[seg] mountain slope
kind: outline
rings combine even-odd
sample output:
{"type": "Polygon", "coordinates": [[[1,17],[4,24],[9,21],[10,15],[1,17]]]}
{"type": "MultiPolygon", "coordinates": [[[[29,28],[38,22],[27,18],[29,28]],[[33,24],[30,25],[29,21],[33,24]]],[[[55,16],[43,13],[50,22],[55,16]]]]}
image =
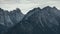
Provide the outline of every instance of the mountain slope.
{"type": "Polygon", "coordinates": [[[17,9],[10,12],[7,11],[0,8],[0,24],[8,26],[10,26],[21,21],[24,16],[24,13],[23,15],[19,8],[17,8],[17,9]]]}
{"type": "Polygon", "coordinates": [[[19,8],[17,8],[17,9],[10,12],[9,14],[10,18],[14,24],[20,22],[24,16],[24,13],[23,15],[19,8]]]}
{"type": "Polygon", "coordinates": [[[21,22],[17,24],[13,27],[8,30],[7,34],[59,34],[59,31],[58,31],[60,24],[60,20],[59,22],[60,18],[60,16],[59,12],[60,14],[59,10],[54,7],[53,8],[48,6],[46,7],[42,9],[41,10],[38,6],[38,8],[34,8],[34,9],[29,11],[25,16],[21,22]]]}
{"type": "Polygon", "coordinates": [[[9,12],[0,8],[0,34],[6,34],[4,33],[8,31],[6,30],[12,27],[23,19],[24,15],[19,11],[21,10],[17,8],[17,9],[11,12],[9,12]]]}

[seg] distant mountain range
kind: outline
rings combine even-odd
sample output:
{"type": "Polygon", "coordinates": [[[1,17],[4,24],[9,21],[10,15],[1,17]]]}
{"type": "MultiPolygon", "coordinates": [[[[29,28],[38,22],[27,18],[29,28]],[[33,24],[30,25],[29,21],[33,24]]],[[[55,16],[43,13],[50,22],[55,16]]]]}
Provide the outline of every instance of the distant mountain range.
{"type": "Polygon", "coordinates": [[[10,12],[2,10],[1,8],[0,11],[0,21],[1,25],[0,30],[1,28],[0,33],[1,34],[60,34],[60,10],[59,10],[55,7],[45,6],[47,7],[45,7],[42,9],[39,8],[41,7],[35,8],[29,11],[26,15],[22,14],[19,8],[17,8],[17,9],[10,12]],[[6,27],[7,27],[7,28],[6,29],[6,27]]]}

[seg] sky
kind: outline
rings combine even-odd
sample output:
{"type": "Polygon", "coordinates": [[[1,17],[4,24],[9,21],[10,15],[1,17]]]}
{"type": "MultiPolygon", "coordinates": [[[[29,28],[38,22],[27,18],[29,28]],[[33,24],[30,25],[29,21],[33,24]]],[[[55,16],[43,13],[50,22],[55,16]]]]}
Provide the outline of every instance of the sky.
{"type": "Polygon", "coordinates": [[[11,11],[17,8],[18,8],[23,12],[21,13],[26,14],[28,11],[33,9],[34,8],[38,7],[42,8],[46,6],[52,6],[50,7],[56,6],[59,10],[60,8],[60,0],[0,0],[0,8],[2,8],[2,9],[11,11]]]}

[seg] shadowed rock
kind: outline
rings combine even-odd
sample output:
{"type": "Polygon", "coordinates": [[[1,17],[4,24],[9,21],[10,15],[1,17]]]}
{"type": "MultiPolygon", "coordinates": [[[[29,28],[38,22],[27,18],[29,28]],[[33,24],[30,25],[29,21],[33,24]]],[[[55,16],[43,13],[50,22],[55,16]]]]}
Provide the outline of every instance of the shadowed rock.
{"type": "Polygon", "coordinates": [[[23,21],[21,21],[13,27],[7,30],[9,31],[5,33],[7,34],[59,34],[60,32],[59,33],[60,29],[59,31],[60,26],[59,28],[60,24],[60,20],[59,22],[60,18],[60,13],[59,15],[60,11],[54,7],[53,8],[48,6],[46,7],[42,9],[41,10],[38,6],[38,8],[34,8],[34,9],[29,11],[24,17],[22,20],[23,21]]]}

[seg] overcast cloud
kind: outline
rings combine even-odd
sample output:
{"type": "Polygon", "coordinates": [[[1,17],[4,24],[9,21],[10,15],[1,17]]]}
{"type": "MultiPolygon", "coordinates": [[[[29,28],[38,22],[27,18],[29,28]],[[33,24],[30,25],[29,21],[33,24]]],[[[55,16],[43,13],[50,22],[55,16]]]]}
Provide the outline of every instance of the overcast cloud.
{"type": "Polygon", "coordinates": [[[59,10],[60,8],[60,0],[0,0],[0,8],[2,8],[6,10],[12,10],[16,8],[20,8],[23,13],[25,14],[30,10],[36,7],[41,7],[42,8],[46,6],[52,6],[50,7],[56,6],[59,10]]]}

